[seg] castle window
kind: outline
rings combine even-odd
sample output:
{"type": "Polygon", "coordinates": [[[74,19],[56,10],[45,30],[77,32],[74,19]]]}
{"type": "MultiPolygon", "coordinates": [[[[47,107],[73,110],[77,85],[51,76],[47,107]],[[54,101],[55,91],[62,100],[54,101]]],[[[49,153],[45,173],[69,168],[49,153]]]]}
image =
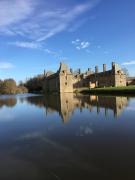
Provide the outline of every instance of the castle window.
{"type": "Polygon", "coordinates": [[[67,82],[65,82],[65,85],[67,85],[67,82]]]}

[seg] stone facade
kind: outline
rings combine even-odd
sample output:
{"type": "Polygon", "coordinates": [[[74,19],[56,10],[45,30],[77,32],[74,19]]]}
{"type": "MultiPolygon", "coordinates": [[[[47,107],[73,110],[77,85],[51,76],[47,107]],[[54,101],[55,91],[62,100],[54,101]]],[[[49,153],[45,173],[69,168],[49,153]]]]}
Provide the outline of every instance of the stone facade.
{"type": "Polygon", "coordinates": [[[87,88],[106,87],[113,87],[126,86],[126,76],[119,66],[113,62],[112,65],[112,69],[107,71],[106,69],[106,65],[104,63],[103,66],[103,72],[99,72],[98,70],[98,66],[95,67],[95,72],[91,71],[90,67],[85,73],[81,73],[81,70],[79,70],[77,74],[73,73],[73,71],[68,69],[67,65],[63,64],[65,63],[60,63],[60,67],[58,71],[56,73],[48,72],[45,74],[44,89],[45,92],[61,92],[59,93],[66,92],[72,92],[76,89],[83,88],[87,88]]]}
{"type": "Polygon", "coordinates": [[[107,65],[103,64],[103,72],[99,72],[98,70],[98,66],[95,67],[95,73],[91,71],[88,68],[88,71],[86,73],[78,75],[74,77],[74,85],[73,85],[75,89],[80,88],[86,87],[90,88],[103,87],[111,87],[126,86],[126,76],[123,71],[122,71],[118,65],[113,62],[112,65],[112,69],[107,71],[106,70],[106,66],[107,65]]]}
{"type": "Polygon", "coordinates": [[[47,72],[45,75],[45,79],[44,83],[43,88],[45,92],[61,92],[59,93],[66,92],[73,92],[73,76],[71,72],[69,71],[68,67],[64,63],[60,63],[60,67],[58,71],[55,73],[48,74],[47,72]]]}

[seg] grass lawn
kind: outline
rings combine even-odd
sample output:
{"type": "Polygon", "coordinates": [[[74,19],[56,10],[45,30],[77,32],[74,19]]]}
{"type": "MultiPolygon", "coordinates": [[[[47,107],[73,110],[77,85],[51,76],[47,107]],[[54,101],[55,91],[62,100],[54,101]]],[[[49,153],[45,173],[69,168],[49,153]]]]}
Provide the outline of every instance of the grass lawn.
{"type": "Polygon", "coordinates": [[[81,91],[81,93],[85,93],[88,94],[86,93],[91,94],[135,94],[135,86],[128,86],[124,87],[111,87],[101,88],[87,89],[81,91]]]}

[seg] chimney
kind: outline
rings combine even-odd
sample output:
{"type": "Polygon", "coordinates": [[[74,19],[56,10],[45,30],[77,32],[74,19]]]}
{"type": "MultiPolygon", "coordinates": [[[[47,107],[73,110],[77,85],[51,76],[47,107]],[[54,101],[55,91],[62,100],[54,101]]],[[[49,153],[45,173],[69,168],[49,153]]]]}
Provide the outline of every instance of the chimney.
{"type": "Polygon", "coordinates": [[[81,69],[79,67],[78,72],[80,75],[81,73],[81,69]]]}
{"type": "Polygon", "coordinates": [[[88,71],[91,72],[91,68],[88,68],[88,71]]]}
{"type": "Polygon", "coordinates": [[[98,66],[95,66],[95,72],[97,75],[98,71],[98,66]]]}
{"type": "Polygon", "coordinates": [[[106,64],[103,64],[103,72],[106,72],[106,64]]]}
{"type": "Polygon", "coordinates": [[[112,62],[112,68],[113,70],[115,66],[115,62],[112,62]]]}
{"type": "Polygon", "coordinates": [[[44,69],[44,77],[46,75],[46,71],[44,69]]]}

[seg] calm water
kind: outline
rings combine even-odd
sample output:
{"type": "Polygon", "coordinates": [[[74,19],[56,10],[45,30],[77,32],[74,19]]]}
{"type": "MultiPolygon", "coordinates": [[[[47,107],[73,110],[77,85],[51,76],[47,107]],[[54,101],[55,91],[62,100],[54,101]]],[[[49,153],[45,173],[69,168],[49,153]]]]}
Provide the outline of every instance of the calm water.
{"type": "Polygon", "coordinates": [[[98,180],[102,179],[109,180],[134,180],[135,178],[135,98],[126,97],[92,96],[88,96],[68,94],[61,94],[60,96],[56,95],[50,96],[25,95],[9,96],[0,96],[0,180],[12,179],[17,180],[83,180],[98,180]]]}

